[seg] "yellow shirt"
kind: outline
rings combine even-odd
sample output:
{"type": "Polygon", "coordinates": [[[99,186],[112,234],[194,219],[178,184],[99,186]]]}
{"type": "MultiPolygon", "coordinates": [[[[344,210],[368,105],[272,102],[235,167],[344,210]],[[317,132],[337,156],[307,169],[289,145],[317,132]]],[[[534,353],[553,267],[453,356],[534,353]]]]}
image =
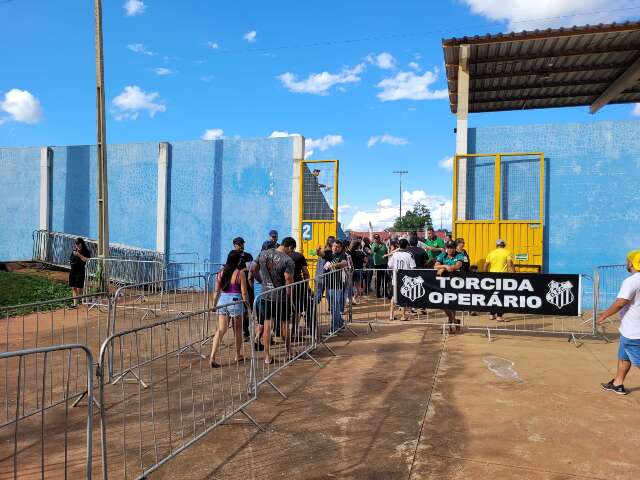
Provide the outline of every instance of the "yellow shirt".
{"type": "Polygon", "coordinates": [[[490,272],[508,272],[508,260],[511,260],[513,263],[513,255],[508,249],[504,248],[496,248],[488,254],[485,260],[486,263],[490,263],[490,272]]]}

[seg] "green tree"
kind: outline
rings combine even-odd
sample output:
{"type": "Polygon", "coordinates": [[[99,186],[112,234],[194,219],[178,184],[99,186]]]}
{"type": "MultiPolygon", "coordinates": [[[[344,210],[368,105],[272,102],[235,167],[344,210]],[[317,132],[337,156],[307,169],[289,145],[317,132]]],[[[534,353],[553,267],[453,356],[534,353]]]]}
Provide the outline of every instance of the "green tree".
{"type": "Polygon", "coordinates": [[[430,211],[426,206],[419,202],[414,205],[413,209],[406,212],[402,217],[398,217],[395,222],[392,230],[397,231],[421,231],[426,227],[433,227],[430,211]]]}

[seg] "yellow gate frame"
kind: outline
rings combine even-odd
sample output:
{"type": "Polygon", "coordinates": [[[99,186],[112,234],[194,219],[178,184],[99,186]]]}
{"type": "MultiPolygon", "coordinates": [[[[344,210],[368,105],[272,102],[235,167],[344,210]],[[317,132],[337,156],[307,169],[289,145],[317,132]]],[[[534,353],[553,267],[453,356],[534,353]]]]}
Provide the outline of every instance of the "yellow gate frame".
{"type": "Polygon", "coordinates": [[[544,152],[511,152],[509,153],[473,154],[465,154],[455,155],[453,177],[453,203],[452,220],[454,237],[463,237],[466,241],[466,247],[473,262],[479,269],[483,269],[485,256],[495,247],[495,240],[499,238],[504,239],[515,258],[514,262],[517,271],[542,272],[544,257],[544,207],[545,181],[544,152]],[[539,182],[540,187],[539,198],[539,218],[527,220],[503,220],[501,211],[502,175],[502,157],[539,156],[540,175],[539,182]],[[481,157],[495,157],[494,174],[493,220],[458,220],[458,194],[459,160],[467,158],[478,158],[481,157]]]}
{"type": "Polygon", "coordinates": [[[314,277],[317,263],[317,258],[316,248],[325,243],[327,237],[331,235],[337,238],[338,228],[338,204],[339,194],[338,190],[339,170],[339,162],[336,158],[332,160],[304,160],[300,162],[299,221],[299,250],[307,259],[309,271],[312,279],[314,277]],[[333,205],[329,205],[333,212],[333,218],[325,220],[304,219],[304,177],[305,167],[311,164],[333,164],[334,184],[333,205]],[[311,239],[305,239],[303,229],[304,224],[313,224],[311,239]]]}

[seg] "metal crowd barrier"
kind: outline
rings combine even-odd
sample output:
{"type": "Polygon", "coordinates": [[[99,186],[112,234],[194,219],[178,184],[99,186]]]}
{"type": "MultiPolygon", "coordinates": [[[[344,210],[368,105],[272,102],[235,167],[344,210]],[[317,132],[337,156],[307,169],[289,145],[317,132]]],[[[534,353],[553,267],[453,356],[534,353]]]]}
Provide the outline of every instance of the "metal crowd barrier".
{"type": "MultiPolygon", "coordinates": [[[[109,335],[109,309],[96,308],[91,309],[81,305],[73,309],[73,297],[67,298],[0,308],[0,352],[7,353],[19,350],[34,349],[72,343],[85,345],[90,352],[97,355],[101,344],[109,335]]],[[[78,303],[84,302],[109,305],[109,296],[105,293],[97,293],[92,295],[76,297],[78,303]]],[[[69,385],[72,393],[82,396],[88,394],[82,381],[76,377],[69,385]]],[[[62,384],[51,383],[51,392],[55,395],[48,397],[48,401],[58,402],[61,398],[62,384]]],[[[5,371],[1,373],[5,381],[10,375],[5,364],[5,371]]],[[[36,370],[27,374],[39,375],[38,362],[35,363],[36,370]]]]}
{"type": "Polygon", "coordinates": [[[92,357],[88,347],[78,344],[65,344],[53,346],[26,349],[0,353],[0,364],[5,373],[1,382],[2,412],[0,416],[0,443],[2,450],[0,457],[0,475],[4,478],[25,478],[29,477],[48,478],[55,477],[92,479],[93,391],[92,357]],[[82,391],[88,392],[87,409],[71,409],[72,405],[79,400],[76,386],[80,382],[82,391]]]}
{"type": "Polygon", "coordinates": [[[137,327],[147,322],[149,317],[156,318],[169,315],[174,316],[206,310],[208,305],[207,279],[201,275],[187,277],[173,278],[122,286],[118,288],[112,298],[111,333],[137,327]]]}
{"type": "MultiPolygon", "coordinates": [[[[70,268],[70,256],[73,251],[75,241],[78,235],[72,235],[64,233],[45,230],[36,230],[33,234],[33,261],[63,268],[70,268]]],[[[148,260],[164,262],[164,254],[153,250],[139,248],[120,244],[112,243],[109,247],[109,257],[142,260],[148,260]]],[[[97,257],[97,241],[85,238],[85,242],[93,257],[97,257]]]]}
{"type": "Polygon", "coordinates": [[[101,409],[101,449],[104,478],[144,478],[218,426],[240,413],[261,429],[257,423],[244,409],[257,398],[257,391],[250,343],[243,342],[242,328],[229,328],[222,337],[222,329],[230,319],[224,313],[244,304],[237,302],[164,320],[114,333],[102,346],[98,371],[101,409]],[[111,384],[106,369],[109,358],[113,358],[114,370],[120,373],[131,372],[146,385],[121,382],[117,385],[111,384]],[[217,328],[222,328],[216,341],[220,346],[215,359],[220,368],[212,368],[209,363],[209,350],[204,350],[204,343],[217,328]],[[188,354],[193,348],[200,353],[196,356],[188,354]],[[237,356],[236,345],[241,354],[237,356]]]}
{"type": "MultiPolygon", "coordinates": [[[[566,335],[575,342],[579,338],[596,335],[596,316],[593,308],[585,308],[579,316],[559,316],[524,314],[505,313],[503,323],[492,320],[487,312],[480,313],[476,316],[467,316],[464,323],[464,327],[469,330],[480,330],[486,332],[489,337],[493,333],[524,333],[543,334],[566,335]]],[[[592,276],[582,274],[581,279],[582,286],[580,304],[584,306],[592,306],[594,292],[592,276]]]]}
{"type": "MultiPolygon", "coordinates": [[[[468,312],[458,311],[455,317],[460,320],[460,324],[451,324],[442,310],[398,308],[393,306],[393,291],[394,273],[393,269],[383,268],[366,268],[354,270],[353,275],[353,291],[354,297],[352,309],[353,323],[366,323],[370,326],[375,323],[407,320],[415,324],[426,325],[432,325],[442,328],[447,327],[451,329],[461,326],[468,312]]],[[[433,269],[420,269],[424,271],[433,269]]]]}
{"type": "Polygon", "coordinates": [[[272,378],[288,366],[304,356],[320,366],[311,353],[320,344],[324,346],[334,355],[336,354],[325,342],[346,328],[355,334],[348,325],[351,318],[351,268],[327,272],[316,278],[313,284],[315,288],[311,288],[311,279],[263,291],[255,298],[253,310],[253,322],[256,329],[254,349],[256,366],[257,386],[268,384],[284,398],[287,396],[273,384],[272,378]]]}
{"type": "Polygon", "coordinates": [[[599,313],[609,307],[616,299],[621,285],[625,278],[629,276],[626,265],[615,265],[599,266],[594,269],[594,283],[597,287],[594,295],[595,305],[595,311],[599,313]]]}
{"type": "Polygon", "coordinates": [[[109,279],[109,289],[124,285],[137,285],[141,284],[161,281],[165,278],[164,269],[164,263],[156,260],[142,260],[119,258],[89,258],[85,265],[85,276],[84,289],[83,293],[89,294],[95,291],[101,291],[106,289],[104,282],[105,277],[109,279]]]}

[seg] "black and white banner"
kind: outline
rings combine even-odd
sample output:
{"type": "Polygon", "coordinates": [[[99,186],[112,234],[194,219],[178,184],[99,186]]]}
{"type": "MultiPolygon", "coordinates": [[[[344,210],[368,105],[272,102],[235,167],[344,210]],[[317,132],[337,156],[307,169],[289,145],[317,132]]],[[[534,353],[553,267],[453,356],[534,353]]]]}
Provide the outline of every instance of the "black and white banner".
{"type": "Polygon", "coordinates": [[[486,311],[499,310],[504,312],[549,315],[576,316],[580,314],[581,303],[580,298],[581,292],[580,275],[572,274],[481,273],[477,272],[470,272],[464,275],[448,276],[437,276],[435,270],[396,270],[394,282],[394,298],[398,306],[407,307],[472,311],[486,311]]]}

